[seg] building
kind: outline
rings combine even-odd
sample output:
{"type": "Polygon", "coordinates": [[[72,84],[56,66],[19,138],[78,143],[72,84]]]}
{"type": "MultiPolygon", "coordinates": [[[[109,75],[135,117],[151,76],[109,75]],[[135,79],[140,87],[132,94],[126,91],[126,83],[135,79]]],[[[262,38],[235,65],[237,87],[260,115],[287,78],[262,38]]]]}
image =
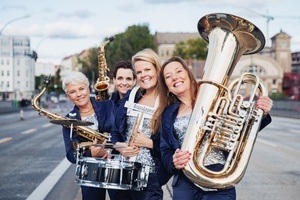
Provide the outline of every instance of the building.
{"type": "Polygon", "coordinates": [[[0,96],[0,100],[15,100],[19,101],[23,98],[27,99],[31,99],[34,93],[35,81],[35,63],[37,56],[35,52],[31,50],[30,45],[30,41],[29,37],[25,36],[6,36],[0,35],[0,96]]]}
{"type": "MultiPolygon", "coordinates": [[[[272,42],[272,47],[266,47],[260,52],[255,54],[242,56],[238,61],[230,77],[232,79],[240,78],[242,73],[249,72],[257,74],[266,86],[270,94],[278,92],[282,92],[282,85],[284,74],[291,72],[291,59],[290,40],[290,36],[282,31],[271,38],[272,42]]],[[[155,35],[155,39],[156,49],[160,57],[166,60],[172,56],[175,49],[176,44],[179,42],[184,41],[184,42],[191,38],[196,39],[201,36],[197,33],[160,33],[156,32],[155,35]]],[[[201,78],[203,74],[203,70],[205,65],[205,61],[200,61],[192,59],[186,60],[190,67],[196,78],[201,78]]]]}
{"type": "Polygon", "coordinates": [[[42,75],[46,76],[50,76],[48,75],[54,76],[59,66],[49,62],[48,63],[40,62],[36,62],[35,65],[35,76],[37,77],[42,75]]]}
{"type": "Polygon", "coordinates": [[[156,51],[163,61],[165,61],[171,57],[172,57],[173,54],[175,49],[176,44],[187,41],[189,39],[196,39],[200,37],[201,37],[198,33],[178,32],[179,33],[163,32],[156,32],[154,36],[154,44],[155,42],[156,51]]]}
{"type": "Polygon", "coordinates": [[[60,76],[62,81],[65,76],[66,76],[72,71],[81,71],[82,69],[82,64],[78,61],[88,59],[88,55],[89,51],[88,50],[84,50],[79,53],[80,54],[71,55],[62,59],[60,66],[60,76]]]}
{"type": "Polygon", "coordinates": [[[292,56],[292,67],[291,72],[295,73],[300,75],[300,52],[293,52],[291,56],[292,56]]]}

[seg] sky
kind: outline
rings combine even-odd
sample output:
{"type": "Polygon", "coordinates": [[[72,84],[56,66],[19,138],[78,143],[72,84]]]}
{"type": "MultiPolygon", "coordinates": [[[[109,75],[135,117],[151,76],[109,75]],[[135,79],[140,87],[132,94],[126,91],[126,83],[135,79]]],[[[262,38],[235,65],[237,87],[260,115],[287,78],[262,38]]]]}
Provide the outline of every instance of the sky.
{"type": "MultiPolygon", "coordinates": [[[[158,32],[198,32],[197,27],[197,23],[203,16],[213,13],[226,13],[235,15],[246,19],[254,24],[262,31],[266,38],[270,38],[282,31],[286,32],[291,38],[291,48],[292,52],[300,51],[300,15],[299,8],[300,4],[299,0],[197,0],[85,0],[53,0],[49,1],[25,0],[0,0],[0,22],[1,34],[12,36],[16,35],[29,36],[31,43],[31,49],[37,52],[40,62],[59,64],[63,58],[75,54],[92,47],[99,47],[105,38],[124,32],[129,26],[136,25],[148,25],[151,34],[158,32]]],[[[270,46],[270,41],[268,40],[267,45],[270,46]]]]}

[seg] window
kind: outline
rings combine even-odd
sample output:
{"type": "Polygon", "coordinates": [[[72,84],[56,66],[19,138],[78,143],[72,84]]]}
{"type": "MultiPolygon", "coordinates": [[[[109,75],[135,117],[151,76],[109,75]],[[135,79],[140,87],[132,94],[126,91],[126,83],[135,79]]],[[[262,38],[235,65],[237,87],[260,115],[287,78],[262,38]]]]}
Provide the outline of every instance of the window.
{"type": "Polygon", "coordinates": [[[265,69],[262,67],[254,65],[250,65],[242,69],[242,73],[244,73],[248,72],[256,74],[261,76],[265,75],[265,69]]]}

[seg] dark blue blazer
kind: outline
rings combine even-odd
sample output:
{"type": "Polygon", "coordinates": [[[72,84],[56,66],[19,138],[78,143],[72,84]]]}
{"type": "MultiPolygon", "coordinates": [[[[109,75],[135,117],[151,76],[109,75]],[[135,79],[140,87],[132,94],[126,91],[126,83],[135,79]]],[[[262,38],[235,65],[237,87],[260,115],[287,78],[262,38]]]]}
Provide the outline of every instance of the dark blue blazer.
{"type": "MultiPolygon", "coordinates": [[[[111,100],[97,101],[93,98],[90,98],[95,112],[97,116],[98,122],[98,131],[101,133],[107,132],[110,133],[112,126],[114,117],[113,114],[114,104],[111,100]]],[[[82,142],[89,141],[85,138],[81,137],[76,134],[76,131],[73,131],[72,137],[71,141],[70,134],[70,129],[69,127],[63,126],[62,130],[65,146],[66,156],[68,160],[72,163],[76,163],[76,152],[73,147],[73,141],[78,141],[82,142]]],[[[79,112],[79,108],[76,106],[74,106],[74,109],[65,116],[68,117],[70,113],[76,113],[76,119],[81,120],[81,117],[79,112]]],[[[90,152],[89,152],[84,156],[91,156],[90,152]]]]}
{"type": "MultiPolygon", "coordinates": [[[[174,178],[173,183],[175,182],[178,177],[178,173],[179,173],[183,170],[178,170],[173,168],[173,157],[172,157],[176,149],[180,148],[178,141],[175,137],[174,132],[174,126],[175,120],[179,110],[180,102],[177,102],[173,104],[166,108],[162,115],[162,126],[160,135],[161,139],[161,145],[160,143],[161,151],[161,156],[163,163],[164,166],[168,172],[175,175],[174,178]]],[[[261,124],[260,129],[261,130],[266,126],[271,123],[271,117],[272,116],[268,115],[262,120],[261,124]]]]}
{"type": "MultiPolygon", "coordinates": [[[[129,96],[131,91],[130,89],[121,100],[119,105],[115,110],[115,121],[112,130],[111,134],[112,138],[111,139],[114,144],[117,142],[126,142],[126,136],[127,122],[126,124],[127,109],[125,106],[126,101],[129,100],[129,96]]],[[[150,152],[154,159],[157,166],[159,170],[158,170],[159,175],[158,175],[161,185],[164,185],[168,181],[170,177],[168,177],[164,168],[163,167],[161,159],[160,142],[160,138],[159,133],[153,133],[150,138],[153,142],[153,149],[150,149],[150,152]]],[[[143,93],[139,90],[138,90],[134,99],[135,103],[139,101],[142,97],[143,93]]]]}

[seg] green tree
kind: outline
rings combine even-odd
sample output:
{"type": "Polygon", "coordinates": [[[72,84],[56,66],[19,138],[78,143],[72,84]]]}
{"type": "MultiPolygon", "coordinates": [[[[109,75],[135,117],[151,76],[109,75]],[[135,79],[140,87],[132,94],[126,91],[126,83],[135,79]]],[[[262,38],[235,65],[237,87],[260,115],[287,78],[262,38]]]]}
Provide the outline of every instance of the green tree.
{"type": "Polygon", "coordinates": [[[208,51],[207,46],[207,42],[201,38],[196,38],[198,39],[190,39],[185,42],[181,42],[177,44],[176,43],[174,54],[175,56],[179,56],[183,58],[183,59],[187,59],[191,58],[201,60],[206,59],[207,53],[208,51]]]}
{"type": "Polygon", "coordinates": [[[150,32],[149,27],[145,24],[141,25],[137,25],[129,26],[124,33],[118,34],[115,39],[109,47],[107,51],[107,62],[110,69],[112,69],[115,64],[119,61],[124,60],[131,60],[132,56],[137,52],[145,48],[154,48],[154,36],[150,34],[150,32]]]}
{"type": "Polygon", "coordinates": [[[270,98],[274,100],[281,100],[288,99],[286,95],[285,94],[280,92],[275,92],[277,93],[273,93],[269,95],[270,98]]]}
{"type": "MultiPolygon", "coordinates": [[[[124,60],[131,60],[131,57],[137,52],[145,48],[154,48],[154,36],[150,34],[149,25],[143,24],[141,25],[134,25],[127,28],[125,32],[116,35],[114,40],[105,46],[105,57],[107,66],[110,70],[107,75],[110,77],[112,77],[113,66],[119,61],[124,60]]],[[[91,80],[96,80],[98,77],[98,53],[100,47],[89,48],[88,58],[85,60],[79,58],[78,61],[82,66],[82,72],[91,80]]],[[[107,40],[107,37],[103,41],[107,40]]]]}
{"type": "Polygon", "coordinates": [[[82,67],[82,73],[85,74],[90,81],[94,81],[95,83],[96,79],[95,77],[98,73],[98,48],[94,47],[96,48],[90,48],[88,51],[87,58],[83,59],[80,58],[78,54],[78,65],[79,63],[82,67]]]}

